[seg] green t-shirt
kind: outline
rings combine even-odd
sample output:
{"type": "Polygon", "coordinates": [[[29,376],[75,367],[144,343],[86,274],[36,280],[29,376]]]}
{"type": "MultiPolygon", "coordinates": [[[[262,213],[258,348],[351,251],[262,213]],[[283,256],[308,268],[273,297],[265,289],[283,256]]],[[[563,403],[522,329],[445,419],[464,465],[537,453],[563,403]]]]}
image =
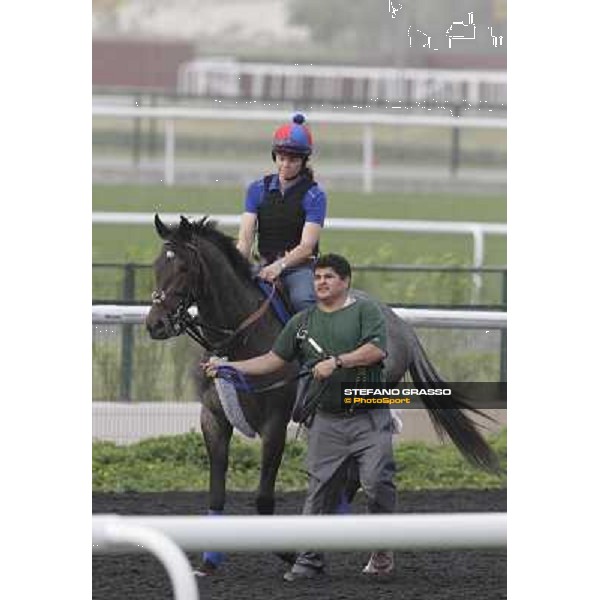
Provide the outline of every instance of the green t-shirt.
{"type": "MultiPolygon", "coordinates": [[[[326,355],[338,355],[350,352],[367,343],[371,343],[385,351],[387,342],[384,316],[378,305],[372,300],[359,298],[347,306],[333,312],[324,312],[315,306],[293,316],[278,337],[272,349],[274,353],[284,360],[291,361],[297,358],[302,364],[322,358],[307,339],[297,340],[297,333],[306,319],[305,315],[308,311],[306,326],[308,334],[323,350],[326,355]]],[[[322,411],[339,412],[343,410],[341,402],[340,382],[382,382],[382,364],[366,367],[336,369],[329,379],[329,384],[322,394],[319,406],[322,411]]]]}

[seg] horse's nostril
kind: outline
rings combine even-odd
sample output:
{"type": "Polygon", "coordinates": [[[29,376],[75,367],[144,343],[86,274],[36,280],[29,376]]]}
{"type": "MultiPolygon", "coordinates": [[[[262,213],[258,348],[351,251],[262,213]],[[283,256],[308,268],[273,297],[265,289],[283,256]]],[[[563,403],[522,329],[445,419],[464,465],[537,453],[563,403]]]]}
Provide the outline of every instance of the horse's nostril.
{"type": "Polygon", "coordinates": [[[146,327],[149,334],[152,339],[165,339],[167,336],[166,327],[162,321],[157,321],[151,324],[147,323],[146,327]]]}

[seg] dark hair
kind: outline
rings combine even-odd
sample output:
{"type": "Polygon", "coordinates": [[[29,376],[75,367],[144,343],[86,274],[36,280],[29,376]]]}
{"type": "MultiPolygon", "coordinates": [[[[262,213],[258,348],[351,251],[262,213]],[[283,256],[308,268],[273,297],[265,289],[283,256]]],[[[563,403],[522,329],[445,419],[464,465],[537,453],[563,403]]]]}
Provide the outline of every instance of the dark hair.
{"type": "Polygon", "coordinates": [[[331,253],[320,256],[315,262],[314,269],[330,267],[339,276],[343,279],[347,279],[351,278],[351,267],[348,261],[343,256],[331,253]]]}
{"type": "Polygon", "coordinates": [[[314,181],[314,172],[312,168],[308,166],[304,165],[299,174],[304,177],[310,181],[314,181]]]}

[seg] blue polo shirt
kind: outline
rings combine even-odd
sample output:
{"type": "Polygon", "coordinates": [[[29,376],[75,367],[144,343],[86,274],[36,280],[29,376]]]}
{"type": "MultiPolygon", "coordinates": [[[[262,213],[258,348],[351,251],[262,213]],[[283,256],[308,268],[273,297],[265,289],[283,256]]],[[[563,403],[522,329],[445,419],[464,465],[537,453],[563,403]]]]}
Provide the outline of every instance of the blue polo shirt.
{"type": "MultiPolygon", "coordinates": [[[[319,224],[323,228],[326,213],[327,199],[324,190],[317,184],[308,190],[303,198],[302,203],[305,213],[305,222],[309,222],[319,224]]],[[[262,178],[251,183],[247,189],[245,201],[245,211],[251,213],[256,214],[264,196],[264,180],[262,178]]],[[[280,182],[276,173],[271,178],[268,191],[280,189],[280,182]]],[[[285,201],[285,196],[291,192],[297,184],[297,183],[286,189],[283,195],[285,201]]]]}

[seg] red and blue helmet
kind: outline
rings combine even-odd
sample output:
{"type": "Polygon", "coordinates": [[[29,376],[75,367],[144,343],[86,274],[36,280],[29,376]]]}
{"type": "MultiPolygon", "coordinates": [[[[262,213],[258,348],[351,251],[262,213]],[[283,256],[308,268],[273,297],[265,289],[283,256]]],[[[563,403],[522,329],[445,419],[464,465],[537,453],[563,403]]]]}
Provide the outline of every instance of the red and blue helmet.
{"type": "Polygon", "coordinates": [[[275,153],[282,152],[307,158],[312,152],[313,141],[311,132],[307,126],[303,124],[305,121],[305,115],[298,113],[292,117],[292,122],[281,126],[274,133],[272,144],[272,156],[275,161],[275,153]]]}

